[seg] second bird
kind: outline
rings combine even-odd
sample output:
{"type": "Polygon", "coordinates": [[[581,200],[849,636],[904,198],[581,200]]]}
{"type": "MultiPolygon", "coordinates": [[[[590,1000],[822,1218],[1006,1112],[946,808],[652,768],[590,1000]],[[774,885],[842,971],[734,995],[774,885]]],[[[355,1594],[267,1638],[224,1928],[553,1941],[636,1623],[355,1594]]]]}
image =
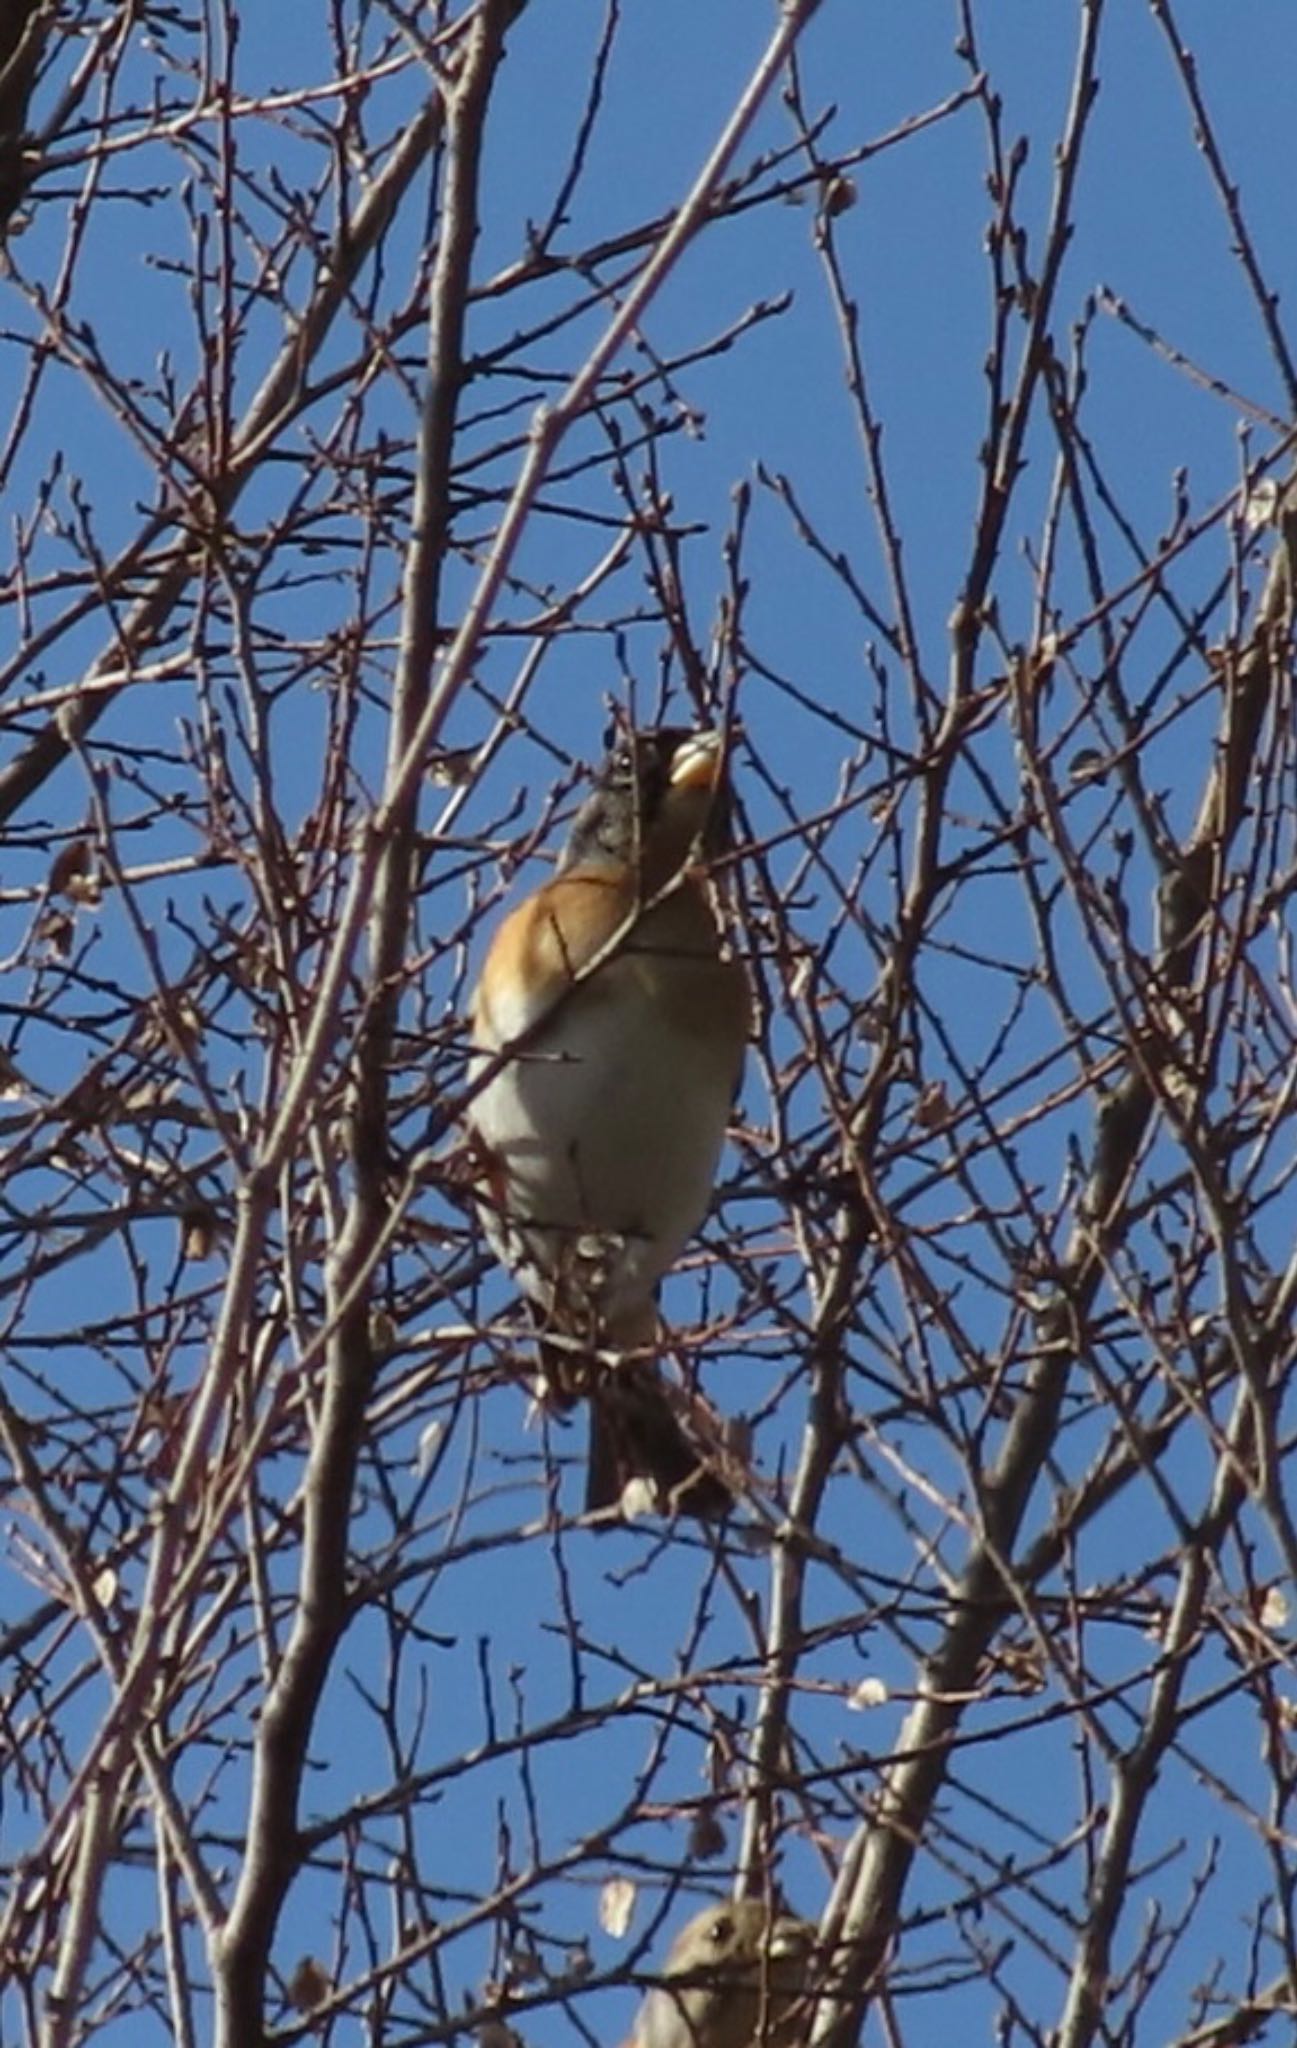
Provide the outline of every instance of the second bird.
{"type": "Polygon", "coordinates": [[[760,1900],[748,1899],[704,1909],[680,1931],[668,1956],[661,1983],[647,1993],[626,2048],[791,2048],[811,1980],[811,1958],[815,1929],[795,1917],[769,1910],[760,1900]]]}

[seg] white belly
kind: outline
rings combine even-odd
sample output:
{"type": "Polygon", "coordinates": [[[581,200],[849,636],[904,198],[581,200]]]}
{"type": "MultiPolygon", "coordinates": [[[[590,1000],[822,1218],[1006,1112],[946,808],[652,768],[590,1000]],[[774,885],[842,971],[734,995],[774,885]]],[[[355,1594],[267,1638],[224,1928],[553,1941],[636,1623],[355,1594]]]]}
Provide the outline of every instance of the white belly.
{"type": "MultiPolygon", "coordinates": [[[[632,956],[608,964],[589,988],[574,991],[536,1038],[475,1099],[471,1114],[502,1178],[503,1210],[484,1211],[488,1234],[527,1294],[549,1304],[555,1275],[576,1259],[595,1274],[599,1319],[610,1325],[642,1308],[706,1214],[728,1120],[736,1059],[731,1034],[723,1029],[713,1039],[680,1029],[645,993],[642,970],[632,956]]],[[[698,973],[715,977],[718,963],[699,960],[698,973]]]]}

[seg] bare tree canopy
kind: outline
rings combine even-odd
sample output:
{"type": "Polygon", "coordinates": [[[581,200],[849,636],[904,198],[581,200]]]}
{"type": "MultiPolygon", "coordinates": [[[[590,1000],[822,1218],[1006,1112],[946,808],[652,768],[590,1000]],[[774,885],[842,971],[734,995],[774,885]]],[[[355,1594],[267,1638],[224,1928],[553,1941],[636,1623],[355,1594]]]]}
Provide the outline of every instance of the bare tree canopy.
{"type": "MultiPolygon", "coordinates": [[[[1287,172],[1297,14],[1240,0],[963,0],[865,8],[845,0],[428,0],[13,0],[0,25],[2,376],[0,1455],[6,1522],[0,1598],[0,2040],[7,2044],[584,2043],[1219,2048],[1291,2041],[1297,2008],[1294,1513],[1288,1462],[1297,1296],[1294,603],[1297,258],[1287,172]],[[726,836],[690,829],[649,889],[697,892],[692,936],[731,1006],[690,1171],[711,1165],[752,996],[745,1069],[710,1211],[632,1333],[609,1317],[578,1375],[545,1388],[472,1114],[502,1075],[578,1050],[470,1021],[470,992],[505,911],[548,876],[613,729],[716,734],[733,801],[726,836]],[[582,1486],[591,1385],[703,1445],[707,1496],[582,1486]]],[[[638,1114],[628,1176],[646,1188],[698,1102],[681,1067],[692,1021],[638,1114]]],[[[633,911],[580,961],[550,917],[550,973],[652,979],[651,909],[633,911]]]]}

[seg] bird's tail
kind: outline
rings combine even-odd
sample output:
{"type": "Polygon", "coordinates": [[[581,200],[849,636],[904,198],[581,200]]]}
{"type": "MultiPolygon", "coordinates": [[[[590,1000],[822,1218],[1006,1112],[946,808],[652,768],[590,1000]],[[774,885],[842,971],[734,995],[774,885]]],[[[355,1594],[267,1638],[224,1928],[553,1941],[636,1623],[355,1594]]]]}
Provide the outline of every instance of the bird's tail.
{"type": "Polygon", "coordinates": [[[650,1361],[625,1357],[600,1374],[590,1389],[590,1442],[586,1499],[588,1513],[623,1504],[630,1512],[647,1508],[709,1520],[725,1516],[734,1505],[734,1492],[718,1469],[724,1458],[720,1421],[708,1404],[665,1382],[650,1361]],[[637,1501],[633,1482],[642,1482],[643,1494],[637,1501]]]}

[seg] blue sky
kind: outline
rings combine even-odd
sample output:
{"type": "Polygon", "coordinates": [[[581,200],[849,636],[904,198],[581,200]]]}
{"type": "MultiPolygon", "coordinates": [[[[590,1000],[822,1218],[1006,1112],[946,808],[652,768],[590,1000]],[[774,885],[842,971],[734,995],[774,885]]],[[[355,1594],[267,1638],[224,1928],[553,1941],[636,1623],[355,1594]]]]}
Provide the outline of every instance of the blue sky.
{"type": "MultiPolygon", "coordinates": [[[[895,681],[896,665],[830,570],[811,559],[760,471],[789,478],[799,504],[886,617],[892,604],[809,204],[777,202],[713,227],[687,255],[645,323],[659,355],[698,348],[783,291],[789,308],[675,379],[697,418],[663,443],[662,479],[684,524],[687,609],[704,650],[726,579],[723,544],[737,484],[752,483],[746,634],[761,659],[842,725],[906,749],[914,738],[899,685],[893,729],[880,734],[877,665],[895,681]]],[[[834,226],[863,352],[926,674],[944,688],[950,614],[966,575],[987,406],[983,363],[991,334],[984,127],[973,104],[852,166],[856,203],[834,226]]],[[[420,1618],[434,1638],[413,1661],[432,1701],[424,1768],[484,1741],[487,1638],[500,1718],[543,1722],[570,1704],[572,1673],[554,1632],[563,1582],[589,1633],[587,1683],[602,1696],[675,1669],[690,1615],[700,1616],[693,1662],[750,1656],[741,1598],[764,1598],[766,1559],[737,1552],[715,1569],[683,1539],[654,1555],[642,1533],[493,1549],[428,1574],[420,1618]]],[[[1059,347],[1102,289],[1253,408],[1282,417],[1288,405],[1153,8],[1110,0],[1098,64],[1101,79],[1053,330],[1059,347]]],[[[916,1527],[958,1562],[961,1532],[936,1501],[960,1497],[960,1458],[927,1417],[905,1414],[879,1371],[871,1484],[841,1484],[826,1527],[879,1602],[893,1590],[902,1621],[853,1636],[844,1580],[813,1576],[808,1618],[841,1632],[807,1661],[798,1733],[868,1790],[915,1678],[905,1643],[931,1640],[935,1610],[904,1614],[911,1571],[920,1608],[936,1584],[916,1562],[916,1527]],[[844,1692],[876,1672],[894,1697],[868,1715],[848,1716],[844,1692]],[[921,1475],[903,1514],[888,1447],[921,1475]]],[[[765,41],[771,12],[746,0],[627,0],[603,116],[561,245],[576,250],[678,204],[765,41]]],[[[1194,516],[1224,497],[1241,477],[1240,411],[1099,310],[1089,324],[1084,424],[1119,511],[1148,549],[1172,523],[1179,472],[1194,516]]],[[[534,1780],[541,1849],[510,1757],[448,1781],[429,1820],[444,1916],[500,1879],[504,1835],[540,1865],[608,1825],[674,1706],[658,1703],[540,1753],[534,1780]]],[[[1281,319],[1297,282],[1287,165],[1297,21],[1287,0],[1190,0],[1176,11],[1281,319]]],[[[533,1],[513,30],[489,128],[478,277],[515,262],[561,178],[603,15],[588,0],[533,1]]],[[[934,0],[825,0],[799,54],[801,90],[825,156],[855,152],[966,85],[953,8],[934,0]]],[[[591,631],[555,637],[527,703],[534,734],[509,743],[459,829],[484,831],[519,792],[523,821],[535,815],[560,753],[588,760],[628,672],[650,704],[663,666],[661,625],[634,616],[645,595],[635,562],[591,609],[591,631]]],[[[131,166],[159,190],[148,209],[106,208],[91,228],[73,307],[120,373],[148,379],[165,349],[183,384],[201,362],[182,280],[165,267],[188,237],[177,152],[157,146],[131,166]]],[[[1063,0],[978,0],[979,54],[1001,97],[1005,140],[1028,141],[1018,211],[1035,257],[1044,231],[1081,10],[1063,0]]],[[[962,1759],[950,1800],[959,1825],[985,1829],[966,1858],[1019,1856],[1075,1816],[1073,1726],[1064,1718],[962,1759]]],[[[105,549],[124,544],[152,487],[148,466],[69,372],[53,372],[10,490],[19,517],[54,449],[90,504],[105,549]]],[[[923,987],[971,1063],[996,1039],[1008,1004],[1002,978],[966,957],[984,947],[1029,964],[1033,935],[1014,886],[997,870],[951,905],[923,987]]],[[[780,829],[782,792],[802,817],[832,805],[844,771],[843,730],[750,672],[736,706],[758,758],[739,791],[758,836],[780,829]]],[[[343,1646],[306,1787],[308,1815],[336,1810],[390,1765],[355,1737],[357,1687],[377,1682],[389,1639],[368,1621],[343,1646]]],[[[525,1902],[554,1940],[590,1941],[601,1969],[625,1952],[597,1932],[596,1885],[625,1866],[652,1883],[680,1854],[680,1828],[646,1820],[525,1902]]],[[[1056,451],[1041,413],[995,581],[1001,632],[1012,644],[1033,628],[1033,566],[1056,451]]],[[[329,75],[325,9],[250,9],[237,62],[245,91],[329,75]]],[[[772,1400],[796,1362],[787,1326],[716,1352],[707,1383],[724,1407],[772,1400]]],[[[275,712],[279,791],[290,819],[314,803],[323,697],[300,690],[275,712]]],[[[876,806],[848,808],[826,849],[839,878],[863,862],[860,901],[878,944],[896,916],[894,873],[872,857],[876,806]]],[[[605,530],[548,514],[533,525],[517,567],[538,584],[566,588],[607,546],[605,530]]],[[[1171,724],[1155,758],[1175,829],[1191,824],[1214,720],[1207,704],[1171,724]]],[[[702,1793],[724,1730],[694,1701],[671,1733],[654,1801],[702,1793]]],[[[168,749],[195,708],[190,677],[181,674],[114,713],[116,737],[168,749]]],[[[75,766],[43,792],[4,864],[11,891],[45,873],[48,816],[75,816],[85,797],[75,766]]],[[[470,354],[497,348],[570,294],[566,274],[527,298],[485,296],[470,313],[470,354]]],[[[527,378],[470,385],[466,410],[517,398],[517,425],[575,354],[569,331],[526,348],[527,378]]],[[[1087,1536],[1078,1584],[1172,1540],[1150,1491],[1136,1531],[1116,1516],[1087,1536]]],[[[950,1846],[916,1881],[915,1967],[940,1972],[941,1916],[965,1888],[950,1846]]],[[[394,436],[393,477],[408,475],[422,339],[416,332],[369,410],[394,436]]],[[[752,1150],[737,1158],[712,1243],[764,1218],[772,1265],[791,1263],[784,1218],[759,1202],[752,1150]]],[[[1023,1170],[1055,1189],[1091,1128],[1084,1102],[1022,1137],[1023,1170]]],[[[280,1960],[329,1949],[332,1878],[298,1886],[280,1935],[280,1960]]],[[[351,587],[328,571],[276,601],[287,632],[307,638],[352,605],[351,587]]],[[[54,1023],[44,1036],[22,1023],[23,1062],[51,1090],[82,1070],[85,1041],[54,1023]]],[[[64,206],[50,202],[17,245],[24,276],[53,281],[67,227],[64,206]]],[[[1178,1834],[1208,1836],[1219,1816],[1190,1765],[1149,1854],[1178,1834]]],[[[799,1841],[780,1872],[798,1909],[816,1916],[829,1886],[825,1856],[799,1841]]],[[[392,237],[381,304],[408,291],[427,220],[419,200],[392,237]]],[[[46,685],[69,681],[106,643],[98,615],[64,636],[41,666],[46,685]]],[[[1187,606],[1231,566],[1219,529],[1168,576],[1187,606]]],[[[950,1275],[970,1325],[991,1340],[1002,1319],[1001,1276],[950,1275]]],[[[305,181],[320,149],[267,122],[244,146],[305,181]]],[[[546,502],[610,518],[622,509],[602,473],[553,482],[546,502]]],[[[504,1388],[489,1403],[492,1453],[532,1454],[520,1397],[504,1388]]],[[[793,1382],[758,1442],[766,1470],[795,1452],[803,1411],[793,1382]]],[[[1143,683],[1178,642],[1175,626],[1154,613],[1132,633],[1131,677],[1143,683]]],[[[813,953],[840,904],[813,873],[789,913],[813,953]]],[[[140,981],[133,935],[109,912],[97,956],[106,983],[140,981]]],[[[861,1001],[872,987],[876,951],[860,929],[841,938],[833,973],[861,1001]]],[[[16,297],[3,317],[0,390],[18,391],[31,308],[16,297]]],[[[933,1164],[899,1109],[887,1132],[895,1190],[933,1164]]],[[[163,883],[140,893],[177,973],[191,946],[163,883]]],[[[1202,1957],[1174,1964],[1149,2025],[1174,2033],[1202,1957]]],[[[1069,1479],[1108,1425],[1104,1411],[1077,1406],[1063,1441],[1069,1479]]],[[[288,463],[261,478],[239,511],[247,527],[280,509],[293,482],[288,463]]],[[[1094,1652],[1109,1676],[1148,1657],[1133,1601],[1129,1625],[1094,1652]]],[[[278,337],[255,315],[235,384],[246,404],[278,337]]],[[[499,635],[475,674],[497,696],[510,687],[524,642],[499,635]]],[[[961,1989],[918,2006],[915,2039],[948,2038],[961,2010],[961,1989]]],[[[192,846],[192,822],[154,818],[136,850],[143,860],[192,846]]],[[[1050,2016],[1062,1991],[1040,1949],[1024,1962],[1021,1990],[1050,2016]]],[[[492,722],[486,696],[466,691],[446,737],[476,745],[492,722]]],[[[600,2039],[615,2040],[632,2004],[624,1989],[580,2008],[600,2039]]],[[[1256,1848],[1241,1827],[1221,1853],[1244,1899],[1257,1885],[1256,1848]]],[[[1073,817],[1093,816],[1095,865],[1116,868],[1100,789],[1079,794],[1073,817]]],[[[1098,525],[1110,585],[1135,574],[1127,544],[1111,518],[1098,525]]],[[[432,1008],[462,999],[465,956],[431,963],[432,1008]]],[[[472,1525],[482,1537],[540,1499],[521,1481],[472,1525]]],[[[1065,541],[1056,590],[1063,616],[1086,609],[1078,561],[1065,541]]],[[[791,139],[777,98],[765,110],[742,159],[791,139]]],[[[373,131],[419,90],[413,73],[374,92],[373,131]]],[[[509,1288],[495,1278],[447,1315],[508,1313],[509,1288]]],[[[1033,1901],[1045,1925],[1076,1903],[1074,1868],[1033,1901]]],[[[463,1943],[447,1963],[449,1981],[467,1990],[484,1968],[481,1944],[463,1943]]],[[[795,1137],[809,1144],[826,1111],[811,1083],[795,1101],[795,1137]]],[[[1207,1465],[1203,1446],[1183,1448],[1173,1481],[1195,1499],[1207,1465]]],[[[753,1060],[742,1114],[755,1131],[769,1114],[760,1060],[753,1060]]],[[[1017,1057],[1055,1029],[1043,997],[1031,998],[1017,1057]]],[[[0,1618],[25,1612],[31,1590],[16,1570],[0,1581],[0,1618]]],[[[1008,732],[987,739],[982,765],[1013,785],[1008,732]]],[[[902,1328],[905,1305],[879,1270],[878,1325],[902,1328]]],[[[378,775],[382,707],[359,734],[360,765],[378,775]]],[[[775,983],[771,1045],[785,1058],[797,1043],[775,983]]],[[[692,1273],[671,1284],[670,1311],[687,1322],[700,1297],[692,1273]]],[[[1031,1718],[1032,1701],[1005,1695],[975,1725],[1031,1718]]],[[[1137,857],[1132,898],[1151,944],[1150,872],[1137,857]]],[[[568,2023],[550,2014],[526,2022],[529,2043],[573,2038],[568,2023]]],[[[246,1791],[240,1758],[224,1758],[232,1832],[246,1791]]],[[[925,1079],[955,1077],[936,1031],[923,1045],[925,1079]]],[[[518,877],[486,866],[475,885],[504,892],[543,870],[537,860],[518,877]]],[[[4,954],[15,956],[31,906],[8,901],[4,954]]],[[[1104,992],[1077,939],[1076,984],[1097,1008],[1104,992]]],[[[33,1004],[24,967],[10,965],[10,1017],[33,1004]]],[[[452,605],[467,595],[477,565],[456,560],[446,578],[452,605]]],[[[754,1673],[714,1696],[751,1717],[754,1673]]],[[[266,1485],[291,1499],[301,1468],[287,1456],[266,1485]]],[[[242,902],[238,877],[206,878],[208,900],[242,902]]],[[[391,649],[372,645],[368,677],[381,693],[391,649]]],[[[342,326],[324,363],[347,361],[357,330],[342,326]]],[[[454,1450],[436,1509],[448,1514],[460,1470],[454,1450]]],[[[212,1057],[231,1088],[242,1056],[218,1047],[212,1057]]],[[[951,796],[975,812],[979,785],[969,774],[951,796]]],[[[860,771],[886,795],[882,749],[860,771]]],[[[501,610],[525,620],[536,602],[515,591],[501,610]]],[[[1251,422],[1253,456],[1274,444],[1264,420],[1251,422]]],[[[842,1057],[858,1082],[869,1053],[856,1043],[842,1057]]],[[[787,846],[771,855],[777,881],[796,869],[787,846]]],[[[560,458],[601,445],[583,426],[560,458]]],[[[978,680],[994,682],[1000,657],[988,643],[978,680]]],[[[1092,675],[1100,662],[1091,634],[1076,659],[1092,675]]],[[[436,1326],[403,1333],[413,1351],[435,1340],[436,1326]]],[[[938,1189],[919,1219],[959,1206],[938,1189]]],[[[58,537],[43,536],[38,564],[60,560],[58,537]]],[[[1170,1888],[1182,1900],[1195,1858],[1187,1857],[1170,1888]]],[[[989,1254],[970,1222],[971,1265],[989,1254]]],[[[123,1919],[152,1909],[121,1895],[123,1919]]]]}

